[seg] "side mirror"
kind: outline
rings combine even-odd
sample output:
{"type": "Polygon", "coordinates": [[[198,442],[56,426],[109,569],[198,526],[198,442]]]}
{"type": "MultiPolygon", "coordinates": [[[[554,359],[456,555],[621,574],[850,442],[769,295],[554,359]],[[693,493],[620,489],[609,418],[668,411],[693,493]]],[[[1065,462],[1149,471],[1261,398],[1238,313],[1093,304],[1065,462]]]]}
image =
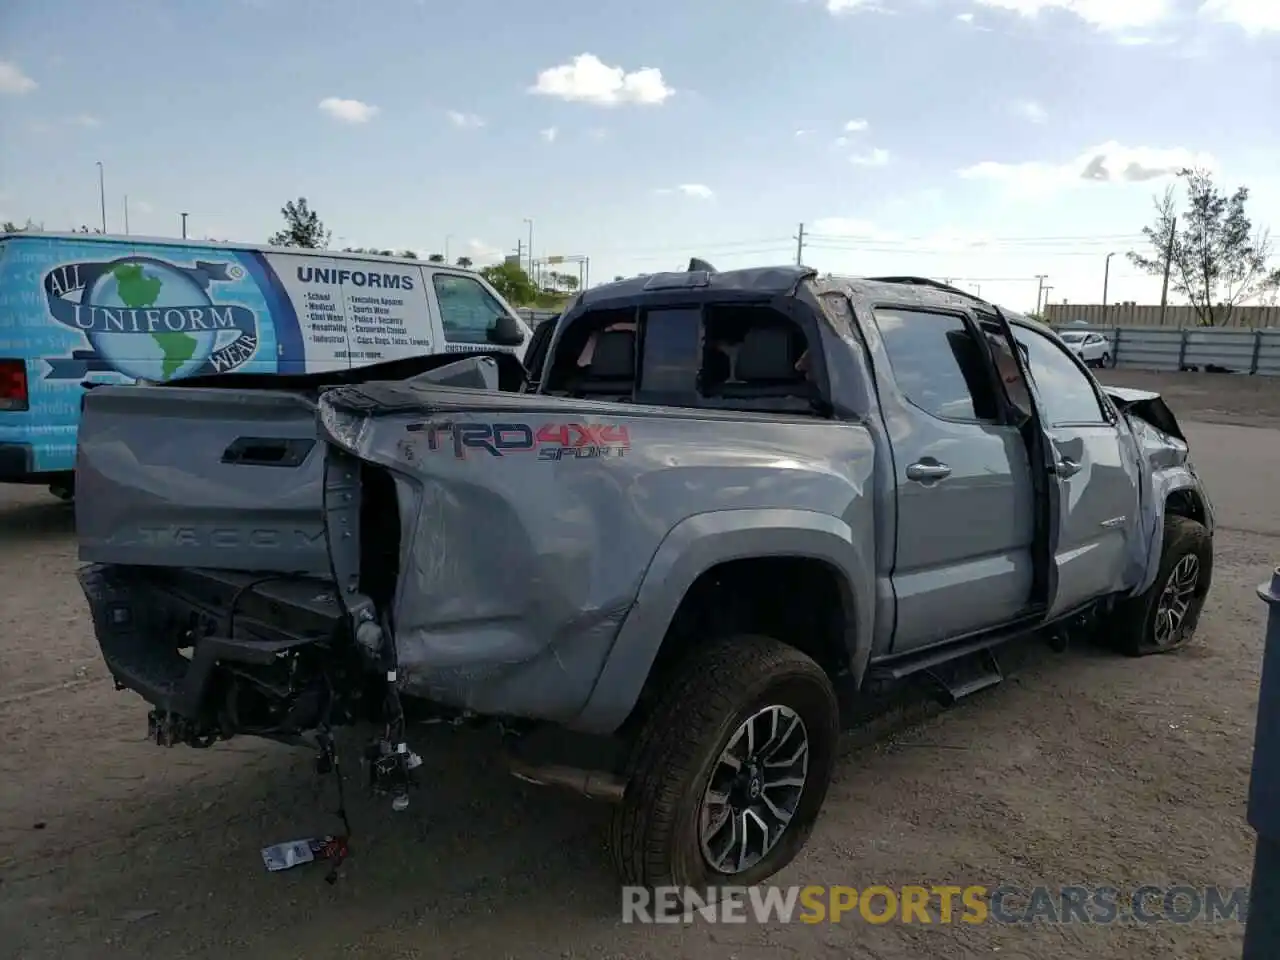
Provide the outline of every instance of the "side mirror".
{"type": "Polygon", "coordinates": [[[493,325],[487,330],[487,339],[490,344],[501,346],[519,346],[524,343],[524,332],[519,322],[509,315],[504,313],[497,316],[493,325]]]}

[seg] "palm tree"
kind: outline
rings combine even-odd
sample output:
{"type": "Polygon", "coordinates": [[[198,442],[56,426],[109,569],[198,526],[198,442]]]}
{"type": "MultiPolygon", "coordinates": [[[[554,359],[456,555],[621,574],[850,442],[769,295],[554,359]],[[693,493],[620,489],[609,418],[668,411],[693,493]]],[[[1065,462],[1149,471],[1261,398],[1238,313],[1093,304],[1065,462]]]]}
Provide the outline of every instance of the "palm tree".
{"type": "Polygon", "coordinates": [[[472,259],[469,257],[464,255],[457,257],[456,266],[468,269],[472,267],[473,263],[472,259]]]}

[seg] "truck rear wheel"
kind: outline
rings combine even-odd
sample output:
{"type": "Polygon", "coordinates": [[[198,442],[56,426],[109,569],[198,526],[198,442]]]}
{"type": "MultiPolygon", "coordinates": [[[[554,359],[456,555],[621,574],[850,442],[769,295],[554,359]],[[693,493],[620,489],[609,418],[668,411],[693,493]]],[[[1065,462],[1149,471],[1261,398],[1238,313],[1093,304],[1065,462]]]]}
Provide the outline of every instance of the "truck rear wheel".
{"type": "Polygon", "coordinates": [[[1186,517],[1171,515],[1165,518],[1161,560],[1155,580],[1143,594],[1125,599],[1102,625],[1102,638],[1130,657],[1175,651],[1185,645],[1193,637],[1211,582],[1213,558],[1212,537],[1203,525],[1186,517]]]}
{"type": "Polygon", "coordinates": [[[830,679],[818,664],[796,649],[771,638],[743,634],[696,649],[679,667],[672,682],[642,727],[630,760],[625,798],[615,810],[611,831],[612,854],[623,883],[636,886],[692,888],[705,897],[708,888],[723,885],[748,886],[762,882],[790,863],[806,843],[829,789],[839,738],[839,707],[830,679]]]}

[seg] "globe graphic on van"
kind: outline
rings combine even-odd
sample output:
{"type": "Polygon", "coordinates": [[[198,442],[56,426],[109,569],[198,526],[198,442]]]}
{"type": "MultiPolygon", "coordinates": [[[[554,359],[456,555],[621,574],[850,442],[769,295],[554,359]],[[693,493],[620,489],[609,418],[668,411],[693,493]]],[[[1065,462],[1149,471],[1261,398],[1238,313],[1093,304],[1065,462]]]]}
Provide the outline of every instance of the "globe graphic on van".
{"type": "MultiPolygon", "coordinates": [[[[154,332],[85,331],[90,344],[113,369],[128,377],[158,381],[190,376],[209,358],[216,344],[217,331],[172,332],[162,328],[154,332]]],[[[187,275],[158,262],[135,258],[124,258],[114,263],[83,292],[82,305],[114,309],[144,309],[185,308],[213,305],[207,293],[187,275]]]]}

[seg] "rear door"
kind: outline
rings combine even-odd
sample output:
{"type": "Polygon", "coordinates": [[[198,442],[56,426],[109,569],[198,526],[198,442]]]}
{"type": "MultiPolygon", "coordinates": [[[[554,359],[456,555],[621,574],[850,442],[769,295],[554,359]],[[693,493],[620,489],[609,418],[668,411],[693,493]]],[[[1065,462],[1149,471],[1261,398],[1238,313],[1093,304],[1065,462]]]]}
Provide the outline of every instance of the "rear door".
{"type": "Polygon", "coordinates": [[[1049,335],[1017,323],[1012,332],[1023,349],[1042,428],[1051,449],[1050,479],[1055,526],[1052,533],[1053,577],[1048,615],[1051,619],[1120,588],[1128,561],[1127,546],[1138,533],[1140,476],[1137,465],[1125,454],[1114,409],[1102,395],[1081,362],[1049,335]]]}
{"type": "Polygon", "coordinates": [[[1008,422],[997,402],[994,382],[971,318],[965,313],[885,308],[874,311],[898,391],[880,389],[881,404],[891,440],[896,479],[897,535],[892,579],[897,610],[892,651],[896,654],[1013,621],[1030,607],[1034,575],[1035,499],[1026,447],[1016,425],[1008,422]]]}

